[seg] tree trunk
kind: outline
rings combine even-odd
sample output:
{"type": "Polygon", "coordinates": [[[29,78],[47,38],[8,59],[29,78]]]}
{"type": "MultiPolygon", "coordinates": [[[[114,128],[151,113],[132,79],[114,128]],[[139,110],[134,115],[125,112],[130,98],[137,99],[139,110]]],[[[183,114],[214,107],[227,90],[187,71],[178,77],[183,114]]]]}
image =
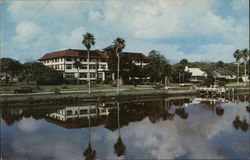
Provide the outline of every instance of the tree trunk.
{"type": "Polygon", "coordinates": [[[167,75],[166,77],[165,75],[164,82],[165,88],[168,84],[167,83],[168,79],[167,75]]]}
{"type": "Polygon", "coordinates": [[[245,86],[247,86],[247,81],[246,68],[246,62],[248,61],[245,61],[244,64],[244,69],[245,81],[245,86]]]}
{"type": "Polygon", "coordinates": [[[120,136],[120,112],[119,114],[120,110],[119,101],[117,104],[117,114],[118,118],[117,116],[118,122],[118,126],[119,138],[120,136]]]}
{"type": "Polygon", "coordinates": [[[80,77],[79,73],[79,69],[77,67],[77,75],[78,73],[77,78],[77,85],[79,85],[79,81],[80,77]]]}
{"type": "MultiPolygon", "coordinates": [[[[120,87],[119,89],[120,85],[119,87],[120,83],[120,74],[119,76],[120,72],[119,74],[120,70],[120,53],[117,53],[118,58],[117,71],[117,90],[118,94],[120,91],[120,87]]],[[[117,51],[116,50],[116,52],[117,52],[117,51]]]]}
{"type": "Polygon", "coordinates": [[[185,72],[183,72],[183,82],[184,84],[185,76],[185,72]]]}
{"type": "Polygon", "coordinates": [[[240,62],[238,62],[237,69],[237,84],[239,84],[239,68],[240,62]]]}
{"type": "Polygon", "coordinates": [[[179,73],[179,84],[181,81],[181,73],[179,73]]]}
{"type": "Polygon", "coordinates": [[[89,57],[89,50],[87,50],[88,56],[87,60],[88,66],[87,64],[88,70],[88,93],[90,94],[91,93],[90,86],[90,70],[89,57]]]}

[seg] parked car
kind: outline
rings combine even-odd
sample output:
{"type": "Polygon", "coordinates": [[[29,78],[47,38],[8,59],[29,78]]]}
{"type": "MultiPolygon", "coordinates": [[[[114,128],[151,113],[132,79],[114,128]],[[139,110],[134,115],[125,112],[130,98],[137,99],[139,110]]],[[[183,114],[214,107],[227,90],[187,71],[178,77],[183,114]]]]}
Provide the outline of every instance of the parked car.
{"type": "Polygon", "coordinates": [[[21,87],[19,88],[14,90],[13,92],[16,93],[33,93],[33,89],[30,87],[21,87]]]}

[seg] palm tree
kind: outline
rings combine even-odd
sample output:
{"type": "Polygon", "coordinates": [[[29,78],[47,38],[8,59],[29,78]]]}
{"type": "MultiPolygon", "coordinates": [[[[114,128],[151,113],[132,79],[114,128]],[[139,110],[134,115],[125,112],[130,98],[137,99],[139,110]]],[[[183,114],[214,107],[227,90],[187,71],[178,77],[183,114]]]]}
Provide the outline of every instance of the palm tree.
{"type": "Polygon", "coordinates": [[[237,63],[237,83],[239,83],[239,68],[241,56],[241,52],[238,48],[234,53],[233,55],[237,63]]]}
{"type": "Polygon", "coordinates": [[[95,38],[93,34],[87,32],[87,33],[83,35],[83,38],[82,43],[87,49],[88,56],[87,60],[88,66],[88,82],[89,94],[91,93],[90,86],[90,73],[89,58],[89,51],[91,47],[91,46],[95,44],[95,38]]]}
{"type": "Polygon", "coordinates": [[[116,153],[119,158],[120,156],[125,154],[126,147],[123,143],[120,133],[120,113],[119,115],[120,110],[119,101],[117,104],[117,115],[118,125],[118,129],[119,135],[117,141],[114,145],[114,153],[116,153]]]}
{"type": "Polygon", "coordinates": [[[91,145],[91,106],[89,106],[89,143],[87,148],[84,152],[83,154],[86,158],[84,159],[89,160],[95,160],[96,158],[96,151],[94,150],[93,149],[91,145]]]}
{"type": "Polygon", "coordinates": [[[77,71],[77,85],[79,85],[80,74],[79,73],[79,67],[80,69],[82,65],[80,61],[75,61],[73,65],[75,69],[76,67],[77,71]]]}
{"type": "Polygon", "coordinates": [[[117,38],[113,41],[115,52],[116,53],[118,58],[117,71],[117,91],[119,94],[120,90],[119,88],[120,86],[120,77],[119,73],[120,69],[120,55],[122,51],[125,47],[125,40],[122,38],[119,37],[117,38]]]}
{"type": "MultiPolygon", "coordinates": [[[[241,57],[243,58],[244,62],[244,73],[245,79],[247,77],[246,72],[246,67],[247,61],[249,57],[249,53],[248,49],[245,49],[241,51],[241,57]]],[[[246,80],[245,82],[247,82],[246,80]]],[[[246,83],[245,84],[246,86],[246,83]]]]}

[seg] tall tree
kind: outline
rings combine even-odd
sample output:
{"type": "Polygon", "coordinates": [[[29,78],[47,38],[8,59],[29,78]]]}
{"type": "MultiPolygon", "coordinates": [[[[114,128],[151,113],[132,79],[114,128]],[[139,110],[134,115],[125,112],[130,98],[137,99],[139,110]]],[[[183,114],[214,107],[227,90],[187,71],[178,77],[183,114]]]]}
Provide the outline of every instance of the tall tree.
{"type": "Polygon", "coordinates": [[[235,59],[237,63],[237,83],[239,83],[239,69],[240,61],[242,54],[241,56],[241,52],[238,48],[234,53],[233,56],[235,59]]]}
{"type": "Polygon", "coordinates": [[[90,86],[90,69],[89,60],[90,54],[89,56],[89,51],[91,48],[95,43],[95,38],[93,34],[87,32],[87,33],[83,35],[83,37],[82,44],[87,48],[87,52],[88,56],[87,60],[88,66],[87,64],[88,68],[88,82],[89,94],[91,93],[90,86]]]}
{"type": "Polygon", "coordinates": [[[82,66],[81,62],[79,61],[75,61],[73,64],[74,68],[78,69],[77,70],[77,85],[79,85],[79,83],[80,75],[79,70],[82,66]]]}
{"type": "Polygon", "coordinates": [[[119,94],[120,90],[120,72],[119,74],[120,70],[120,55],[122,51],[125,47],[125,40],[122,38],[119,37],[117,38],[113,41],[115,52],[117,55],[118,62],[117,67],[117,91],[119,94]]]}
{"type": "Polygon", "coordinates": [[[9,77],[11,81],[15,78],[19,78],[18,77],[21,73],[23,69],[23,65],[18,61],[10,58],[1,58],[0,61],[0,72],[6,73],[5,74],[5,79],[7,83],[8,77],[9,77]]]}
{"type": "Polygon", "coordinates": [[[184,82],[185,81],[185,67],[188,65],[188,60],[186,59],[182,59],[181,61],[180,59],[180,63],[183,67],[181,68],[184,68],[181,72],[182,74],[182,82],[184,82]]]}
{"type": "Polygon", "coordinates": [[[24,64],[24,68],[23,73],[22,73],[26,82],[33,81],[37,84],[50,84],[48,85],[57,84],[62,84],[63,82],[63,76],[62,72],[56,70],[47,66],[43,65],[42,63],[36,62],[29,62],[24,64]]]}
{"type": "Polygon", "coordinates": [[[224,62],[222,61],[218,61],[216,64],[216,68],[218,69],[222,69],[224,66],[224,62]]]}
{"type": "Polygon", "coordinates": [[[182,59],[181,61],[180,59],[180,64],[184,65],[185,66],[189,65],[188,64],[188,60],[186,59],[182,59]]]}
{"type": "Polygon", "coordinates": [[[148,60],[148,64],[149,65],[145,66],[145,70],[147,70],[147,73],[150,78],[151,81],[154,82],[162,82],[163,79],[167,79],[166,76],[170,76],[171,71],[169,62],[159,51],[153,50],[149,53],[148,60]]]}
{"type": "MultiPolygon", "coordinates": [[[[242,55],[241,56],[243,59],[244,60],[244,76],[245,76],[245,78],[247,78],[246,71],[247,70],[246,67],[247,66],[247,61],[249,57],[249,50],[247,48],[243,50],[241,52],[242,55]]],[[[246,82],[246,81],[245,81],[246,82]]],[[[246,83],[245,83],[246,84],[246,83]]]]}

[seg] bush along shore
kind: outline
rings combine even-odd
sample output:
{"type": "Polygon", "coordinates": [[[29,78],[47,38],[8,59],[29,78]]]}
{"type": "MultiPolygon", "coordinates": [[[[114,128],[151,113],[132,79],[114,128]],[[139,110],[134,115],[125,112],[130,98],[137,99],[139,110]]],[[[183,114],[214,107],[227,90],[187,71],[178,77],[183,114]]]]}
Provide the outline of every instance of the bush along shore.
{"type": "MultiPolygon", "coordinates": [[[[59,94],[43,96],[20,97],[15,96],[15,97],[4,98],[0,98],[1,107],[18,106],[28,106],[45,105],[43,106],[52,105],[76,104],[85,103],[100,103],[104,102],[123,101],[143,100],[159,98],[174,97],[193,96],[197,96],[197,91],[195,90],[178,90],[172,91],[160,90],[158,91],[142,92],[122,93],[90,94],[71,94],[67,95],[59,94]]],[[[249,88],[241,88],[239,89],[235,89],[235,94],[249,94],[249,88]]]]}

